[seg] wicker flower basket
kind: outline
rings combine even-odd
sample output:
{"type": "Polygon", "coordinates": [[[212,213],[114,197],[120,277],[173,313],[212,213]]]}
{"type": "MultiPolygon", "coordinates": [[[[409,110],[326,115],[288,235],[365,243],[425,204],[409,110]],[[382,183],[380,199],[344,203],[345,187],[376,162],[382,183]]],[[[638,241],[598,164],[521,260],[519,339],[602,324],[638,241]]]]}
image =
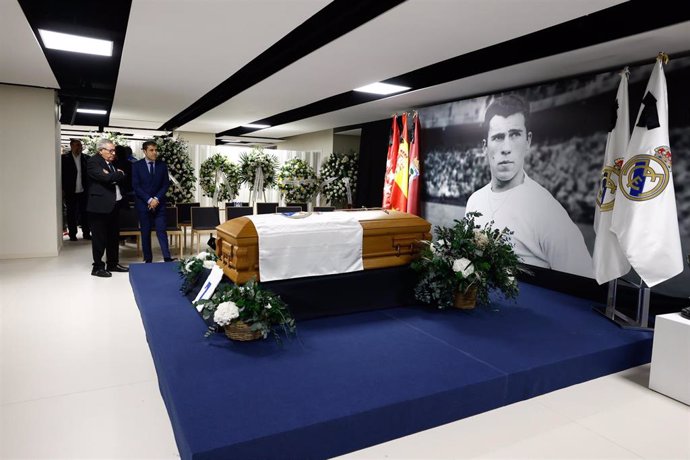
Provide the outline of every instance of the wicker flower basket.
{"type": "Polygon", "coordinates": [[[455,296],[454,307],[460,309],[474,309],[476,305],[477,297],[477,286],[471,286],[468,290],[463,292],[461,291],[456,292],[455,296]]]}
{"type": "Polygon", "coordinates": [[[231,324],[224,326],[224,330],[227,337],[233,340],[240,341],[249,341],[256,340],[262,338],[262,335],[260,331],[253,331],[249,325],[240,320],[235,320],[231,324]]]}

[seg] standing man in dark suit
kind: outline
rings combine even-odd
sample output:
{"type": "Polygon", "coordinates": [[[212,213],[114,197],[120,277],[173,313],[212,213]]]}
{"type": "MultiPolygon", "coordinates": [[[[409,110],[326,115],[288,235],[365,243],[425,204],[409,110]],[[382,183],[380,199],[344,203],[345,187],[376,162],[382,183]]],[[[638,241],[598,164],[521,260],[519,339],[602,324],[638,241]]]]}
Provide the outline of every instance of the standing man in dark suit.
{"type": "Polygon", "coordinates": [[[90,159],[87,166],[88,175],[90,182],[87,208],[92,230],[93,276],[104,277],[112,277],[111,272],[129,272],[128,268],[119,264],[118,229],[119,206],[122,199],[122,193],[118,184],[125,179],[124,171],[116,169],[113,163],[115,159],[115,145],[107,139],[99,139],[97,146],[97,154],[90,159]],[[101,262],[104,251],[106,253],[107,267],[101,262]]]}
{"type": "Polygon", "coordinates": [[[77,225],[81,223],[83,238],[87,240],[91,239],[88,219],[86,210],[88,182],[87,175],[87,158],[82,153],[83,148],[82,143],[79,139],[70,139],[70,151],[62,156],[61,161],[62,165],[61,170],[62,188],[66,209],[67,223],[70,241],[77,241],[77,225]]]}
{"type": "Polygon", "coordinates": [[[157,144],[153,141],[146,141],[142,147],[145,157],[132,165],[132,182],[135,194],[135,206],[138,212],[140,222],[143,254],[145,263],[152,263],[151,234],[152,228],[156,229],[157,236],[165,262],[174,261],[170,254],[166,229],[166,213],[165,196],[169,187],[169,181],[167,165],[158,159],[157,144]]]}

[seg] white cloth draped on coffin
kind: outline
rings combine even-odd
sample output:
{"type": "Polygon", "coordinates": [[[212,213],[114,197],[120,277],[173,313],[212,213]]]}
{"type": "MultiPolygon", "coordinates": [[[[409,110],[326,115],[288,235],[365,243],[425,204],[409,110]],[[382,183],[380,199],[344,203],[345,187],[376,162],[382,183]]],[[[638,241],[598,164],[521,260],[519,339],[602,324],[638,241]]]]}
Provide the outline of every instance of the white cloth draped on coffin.
{"type": "Polygon", "coordinates": [[[253,223],[257,231],[259,251],[259,272],[261,281],[270,281],[284,279],[335,274],[363,270],[362,253],[363,229],[354,213],[340,212],[315,213],[303,218],[295,218],[280,214],[267,214],[247,216],[253,223]]]}

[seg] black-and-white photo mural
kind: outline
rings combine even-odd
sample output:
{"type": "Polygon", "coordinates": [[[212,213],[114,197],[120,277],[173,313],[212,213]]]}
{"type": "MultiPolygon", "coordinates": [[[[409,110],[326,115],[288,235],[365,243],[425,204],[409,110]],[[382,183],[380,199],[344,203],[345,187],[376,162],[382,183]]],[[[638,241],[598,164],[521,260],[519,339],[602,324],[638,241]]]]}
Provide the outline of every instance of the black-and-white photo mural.
{"type": "MultiPolygon", "coordinates": [[[[426,107],[420,109],[423,166],[422,205],[424,217],[435,225],[449,225],[469,211],[482,212],[480,223],[494,221],[496,226],[509,228],[515,232],[513,240],[516,251],[526,264],[589,277],[593,276],[591,256],[595,237],[593,222],[607,137],[616,108],[616,94],[620,80],[620,71],[611,71],[426,107]]],[[[683,255],[690,251],[690,58],[671,59],[664,67],[668,91],[670,148],[673,158],[673,175],[683,255]]],[[[653,66],[651,64],[629,68],[629,108],[631,126],[635,122],[653,66]]],[[[690,275],[686,269],[684,273],[659,285],[658,291],[676,296],[690,296],[690,275]]]]}

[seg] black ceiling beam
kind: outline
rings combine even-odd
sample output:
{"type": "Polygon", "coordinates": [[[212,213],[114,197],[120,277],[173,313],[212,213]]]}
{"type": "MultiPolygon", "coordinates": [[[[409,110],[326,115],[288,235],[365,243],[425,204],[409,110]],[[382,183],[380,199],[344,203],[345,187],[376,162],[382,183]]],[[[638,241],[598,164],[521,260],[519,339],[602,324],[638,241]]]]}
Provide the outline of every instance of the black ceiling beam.
{"type": "MultiPolygon", "coordinates": [[[[654,8],[650,14],[650,2],[633,0],[520,37],[449,59],[388,79],[383,82],[410,87],[415,90],[449,82],[497,69],[602,43],[676,24],[690,20],[690,9],[683,7],[681,2],[660,2],[664,7],[654,8]]],[[[350,91],[250,123],[277,126],[391,96],[370,95],[364,99],[361,93],[350,91]]],[[[262,129],[236,127],[217,134],[221,135],[237,136],[256,132],[262,129]]]]}
{"type": "Polygon", "coordinates": [[[305,56],[387,11],[404,2],[406,0],[334,0],[251,61],[231,76],[188,107],[163,124],[159,130],[173,130],[197,118],[305,56]]]}
{"type": "Polygon", "coordinates": [[[131,0],[112,0],[105,2],[86,0],[53,1],[39,0],[18,0],[21,7],[38,41],[59,85],[58,96],[61,102],[61,115],[60,122],[65,123],[98,126],[108,126],[113,101],[127,25],[131,6],[131,0]],[[113,41],[113,55],[109,57],[46,49],[37,29],[43,29],[113,41]],[[108,110],[106,115],[94,115],[75,113],[77,106],[108,110]]]}

